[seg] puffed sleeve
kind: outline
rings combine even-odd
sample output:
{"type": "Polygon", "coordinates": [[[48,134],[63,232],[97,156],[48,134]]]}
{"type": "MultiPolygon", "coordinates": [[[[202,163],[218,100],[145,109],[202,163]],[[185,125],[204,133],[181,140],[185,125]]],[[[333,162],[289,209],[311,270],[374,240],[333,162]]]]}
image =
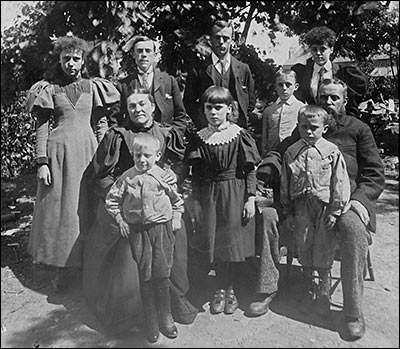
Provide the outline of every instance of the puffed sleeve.
{"type": "Polygon", "coordinates": [[[41,80],[34,84],[30,89],[27,96],[26,109],[27,112],[31,112],[35,106],[36,108],[47,109],[54,110],[53,93],[54,89],[50,83],[44,80],[41,80]]]}
{"type": "Polygon", "coordinates": [[[26,109],[28,113],[34,111],[36,114],[36,132],[35,155],[35,160],[38,165],[44,164],[48,164],[47,149],[47,141],[48,137],[50,116],[54,108],[53,95],[54,90],[52,85],[49,82],[42,80],[33,85],[29,91],[27,96],[26,109]]]}
{"type": "Polygon", "coordinates": [[[242,129],[239,138],[239,147],[238,162],[238,166],[243,172],[246,177],[247,195],[256,195],[256,187],[257,183],[256,174],[256,166],[262,161],[260,156],[254,139],[248,131],[242,129]]]}
{"type": "Polygon", "coordinates": [[[240,144],[239,145],[239,160],[238,165],[244,169],[249,166],[252,168],[262,161],[259,153],[254,139],[248,131],[242,129],[239,139],[240,144]]]}
{"type": "Polygon", "coordinates": [[[186,146],[184,157],[184,161],[190,164],[197,159],[201,159],[201,153],[199,149],[199,141],[200,143],[198,136],[194,133],[190,138],[186,146]]]}
{"type": "Polygon", "coordinates": [[[120,99],[120,93],[112,83],[108,80],[96,77],[92,79],[93,85],[93,107],[92,120],[91,122],[98,142],[100,143],[103,137],[109,126],[108,122],[108,118],[111,113],[112,106],[116,104],[120,99]]]}
{"type": "Polygon", "coordinates": [[[105,79],[96,77],[92,79],[93,85],[93,108],[102,107],[107,107],[119,101],[120,97],[120,94],[116,87],[109,81],[105,79]]]}
{"type": "Polygon", "coordinates": [[[177,176],[178,184],[182,183],[186,177],[188,173],[188,167],[184,160],[185,150],[186,148],[182,134],[173,127],[171,127],[166,138],[166,142],[165,146],[164,157],[170,164],[172,169],[177,176]]]}
{"type": "Polygon", "coordinates": [[[185,148],[184,140],[180,133],[175,129],[171,128],[166,139],[166,151],[170,153],[174,154],[173,157],[180,160],[183,160],[185,152],[185,148]]]}

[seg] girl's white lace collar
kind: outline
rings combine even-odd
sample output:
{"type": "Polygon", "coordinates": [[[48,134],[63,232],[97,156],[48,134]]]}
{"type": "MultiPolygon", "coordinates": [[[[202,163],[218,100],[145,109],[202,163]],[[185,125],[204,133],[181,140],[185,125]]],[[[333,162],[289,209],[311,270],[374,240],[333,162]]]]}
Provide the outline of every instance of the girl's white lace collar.
{"type": "Polygon", "coordinates": [[[241,128],[237,125],[230,122],[226,128],[220,130],[214,127],[209,125],[208,127],[204,128],[198,132],[199,138],[205,143],[209,145],[217,145],[226,143],[230,143],[231,141],[237,137],[240,132],[241,128]]]}

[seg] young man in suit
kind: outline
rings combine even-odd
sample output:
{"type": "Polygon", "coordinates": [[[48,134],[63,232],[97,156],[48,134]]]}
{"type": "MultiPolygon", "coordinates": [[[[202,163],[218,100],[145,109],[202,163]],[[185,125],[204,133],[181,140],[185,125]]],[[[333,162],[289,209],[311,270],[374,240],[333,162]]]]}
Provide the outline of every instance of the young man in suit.
{"type": "Polygon", "coordinates": [[[189,118],[184,107],[181,94],[176,79],[167,73],[160,70],[156,65],[156,49],[155,42],[146,36],[137,36],[133,41],[132,50],[135,61],[135,68],[132,74],[129,75],[117,83],[117,87],[121,94],[121,102],[114,107],[110,116],[110,126],[121,125],[129,118],[126,108],[126,99],[134,90],[143,89],[148,90],[153,97],[155,103],[154,120],[166,125],[174,126],[182,136],[186,129],[189,118]]]}
{"type": "Polygon", "coordinates": [[[211,41],[212,51],[211,55],[207,57],[202,66],[193,69],[188,73],[183,101],[187,111],[197,129],[201,129],[208,124],[200,110],[200,99],[203,93],[208,87],[213,85],[222,86],[229,89],[234,99],[238,102],[239,110],[238,125],[247,129],[249,118],[255,106],[255,101],[254,80],[248,65],[239,61],[229,53],[233,39],[233,27],[231,23],[226,21],[218,20],[213,23],[210,37],[211,41]]]}
{"type": "Polygon", "coordinates": [[[318,104],[317,100],[318,86],[324,79],[336,77],[345,82],[348,87],[348,102],[346,106],[347,114],[359,117],[358,105],[362,102],[368,87],[368,78],[360,69],[353,65],[342,66],[331,61],[331,56],[333,52],[336,39],[336,35],[334,31],[324,26],[316,27],[307,32],[304,38],[304,42],[309,48],[312,56],[307,60],[306,64],[295,64],[291,69],[295,71],[298,77],[299,87],[295,94],[296,98],[307,104],[318,104]]]}

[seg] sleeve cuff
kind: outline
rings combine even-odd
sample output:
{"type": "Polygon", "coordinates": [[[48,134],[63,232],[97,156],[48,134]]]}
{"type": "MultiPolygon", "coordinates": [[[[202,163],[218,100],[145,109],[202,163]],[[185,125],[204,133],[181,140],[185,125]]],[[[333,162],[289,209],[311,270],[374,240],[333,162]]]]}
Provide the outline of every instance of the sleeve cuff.
{"type": "Polygon", "coordinates": [[[39,165],[48,164],[48,157],[46,156],[42,156],[44,157],[39,157],[35,159],[36,163],[36,165],[41,166],[39,165]]]}

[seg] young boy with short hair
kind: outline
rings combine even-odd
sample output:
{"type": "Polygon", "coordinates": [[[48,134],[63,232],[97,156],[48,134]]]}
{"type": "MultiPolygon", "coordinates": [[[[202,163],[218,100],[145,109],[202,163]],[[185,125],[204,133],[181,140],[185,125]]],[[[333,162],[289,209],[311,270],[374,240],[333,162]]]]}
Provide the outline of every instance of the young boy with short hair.
{"type": "Polygon", "coordinates": [[[277,72],[275,76],[275,88],[278,95],[278,99],[264,110],[262,118],[262,158],[281,141],[288,136],[290,136],[295,127],[296,127],[298,110],[305,104],[297,99],[294,95],[294,93],[298,88],[296,73],[290,69],[282,69],[277,72]]]}
{"type": "Polygon", "coordinates": [[[152,135],[144,133],[138,133],[133,140],[133,151],[134,165],[122,174],[112,186],[106,197],[105,206],[107,211],[115,220],[119,226],[121,235],[129,240],[133,257],[137,263],[138,267],[141,293],[145,314],[147,338],[150,342],[157,342],[159,335],[159,326],[162,333],[171,339],[177,337],[177,329],[171,314],[170,291],[170,277],[175,239],[174,231],[181,229],[181,217],[184,210],[184,202],[175,185],[168,184],[165,180],[165,171],[155,163],[161,158],[161,145],[159,140],[152,135]]]}
{"type": "Polygon", "coordinates": [[[329,272],[332,266],[338,242],[334,228],[337,218],[349,209],[350,191],[350,183],[344,158],[338,147],[333,143],[323,138],[323,134],[327,131],[330,118],[328,114],[323,108],[312,105],[308,105],[301,108],[298,115],[298,128],[301,138],[286,150],[283,159],[281,178],[281,201],[283,209],[283,216],[287,218],[286,224],[291,228],[297,249],[299,262],[302,266],[306,281],[306,293],[302,303],[302,309],[307,312],[314,299],[311,297],[312,275],[315,268],[318,272],[320,280],[317,302],[317,310],[321,315],[325,315],[329,312],[330,302],[330,291],[329,272]]]}

